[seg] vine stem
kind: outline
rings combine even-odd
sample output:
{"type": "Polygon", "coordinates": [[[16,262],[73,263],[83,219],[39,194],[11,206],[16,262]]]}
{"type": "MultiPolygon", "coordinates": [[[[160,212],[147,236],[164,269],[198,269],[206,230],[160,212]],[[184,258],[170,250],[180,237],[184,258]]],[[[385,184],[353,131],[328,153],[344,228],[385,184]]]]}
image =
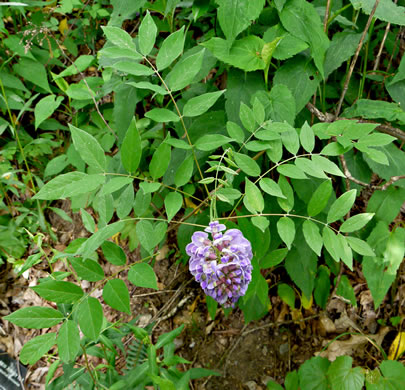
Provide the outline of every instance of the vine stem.
{"type": "MultiPolygon", "coordinates": [[[[204,177],[201,168],[198,162],[194,147],[192,143],[186,126],[185,125],[183,117],[175,100],[173,96],[172,92],[162,77],[157,69],[153,64],[147,57],[143,56],[143,58],[149,65],[153,70],[167,91],[171,99],[179,117],[183,128],[188,142],[191,147],[192,154],[201,178],[203,181],[204,177]]],[[[206,184],[203,184],[209,198],[210,198],[210,193],[206,184]]]]}
{"type": "Polygon", "coordinates": [[[378,5],[381,0],[376,0],[365,27],[355,53],[351,62],[344,84],[343,90],[341,95],[335,112],[335,116],[338,117],[340,113],[344,98],[348,89],[349,84],[353,71],[366,36],[378,5]]]}
{"type": "Polygon", "coordinates": [[[318,220],[308,216],[299,215],[287,213],[262,213],[258,214],[252,214],[237,216],[232,216],[217,218],[219,220],[225,220],[234,219],[247,218],[259,216],[272,216],[289,217],[303,219],[309,220],[328,227],[335,231],[337,234],[341,234],[339,231],[327,223],[318,220]]]}

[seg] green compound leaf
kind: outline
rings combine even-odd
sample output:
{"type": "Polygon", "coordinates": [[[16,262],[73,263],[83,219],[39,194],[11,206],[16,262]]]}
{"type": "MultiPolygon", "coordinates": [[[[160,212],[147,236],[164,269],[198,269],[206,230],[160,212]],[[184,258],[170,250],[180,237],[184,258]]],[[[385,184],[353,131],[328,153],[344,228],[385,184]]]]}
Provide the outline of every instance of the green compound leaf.
{"type": "Polygon", "coordinates": [[[358,238],[347,236],[346,239],[351,248],[356,252],[364,256],[375,256],[375,253],[368,243],[358,238]]]}
{"type": "Polygon", "coordinates": [[[84,301],[80,303],[78,310],[78,321],[80,328],[84,335],[94,341],[98,341],[97,340],[100,334],[103,322],[103,310],[101,304],[98,299],[91,297],[87,297],[84,301]]]}
{"type": "MultiPolygon", "coordinates": [[[[108,26],[101,28],[109,41],[120,48],[128,49],[132,52],[137,52],[135,44],[131,36],[125,31],[120,28],[108,26]]],[[[143,58],[139,54],[140,59],[143,58]]]]}
{"type": "Polygon", "coordinates": [[[73,258],[69,258],[69,261],[80,278],[91,282],[95,282],[101,280],[105,277],[104,272],[102,268],[96,261],[89,259],[73,258]]]}
{"type": "Polygon", "coordinates": [[[105,176],[98,174],[93,174],[89,175],[84,173],[75,171],[60,175],[51,180],[43,186],[37,194],[32,199],[51,200],[62,199],[91,192],[96,189],[105,182],[105,176]]]}
{"type": "Polygon", "coordinates": [[[111,307],[115,309],[126,313],[131,315],[130,306],[130,299],[128,289],[124,281],[120,279],[113,279],[108,281],[104,287],[103,292],[103,298],[106,303],[111,307]]]}
{"type": "Polygon", "coordinates": [[[314,133],[312,129],[308,124],[309,123],[305,122],[301,129],[300,136],[299,134],[301,144],[304,149],[309,153],[313,151],[315,144],[315,138],[314,133]]]}
{"type": "Polygon", "coordinates": [[[158,70],[160,71],[170,66],[173,61],[182,53],[184,46],[184,25],[181,29],[171,34],[163,41],[162,45],[159,50],[156,59],[156,65],[158,70]]]}
{"type": "Polygon", "coordinates": [[[318,226],[314,222],[310,220],[306,220],[303,224],[303,231],[304,237],[309,247],[319,256],[321,255],[321,251],[323,244],[322,236],[320,235],[318,226]]]}
{"type": "Polygon", "coordinates": [[[162,241],[166,233],[167,228],[167,224],[163,222],[160,222],[154,225],[151,221],[145,220],[140,220],[136,225],[136,233],[138,237],[140,244],[150,253],[152,253],[154,248],[162,241]]]}
{"type": "Polygon", "coordinates": [[[139,165],[142,153],[141,141],[140,137],[139,132],[136,126],[135,118],[133,118],[125,136],[123,142],[121,146],[121,160],[124,167],[129,173],[135,173],[139,165]]]}
{"type": "Polygon", "coordinates": [[[241,170],[248,175],[254,177],[256,177],[260,175],[260,167],[255,160],[248,156],[249,155],[234,152],[233,155],[236,163],[241,170]]]}
{"type": "Polygon", "coordinates": [[[177,91],[191,84],[196,75],[198,74],[201,69],[203,61],[205,49],[204,49],[183,58],[178,62],[176,64],[166,78],[166,82],[171,90],[172,91],[177,91]]]}
{"type": "Polygon", "coordinates": [[[198,139],[195,145],[195,147],[199,150],[205,151],[209,151],[217,149],[217,148],[233,141],[233,139],[223,135],[219,134],[213,135],[215,134],[207,134],[198,139]]]}
{"type": "Polygon", "coordinates": [[[277,229],[278,233],[283,241],[286,245],[289,250],[290,250],[295,237],[295,224],[293,220],[291,218],[287,217],[283,217],[278,220],[277,225],[277,229]]]}
{"type": "Polygon", "coordinates": [[[72,135],[73,143],[76,149],[79,153],[81,158],[91,167],[95,170],[99,172],[105,172],[106,166],[106,160],[104,151],[101,146],[98,142],[93,136],[86,132],[74,126],[69,124],[69,127],[72,135]]]}
{"type": "Polygon", "coordinates": [[[375,213],[362,213],[351,217],[344,222],[341,226],[339,230],[344,233],[354,232],[355,231],[359,230],[365,226],[373,217],[375,213]]]}
{"type": "Polygon", "coordinates": [[[210,109],[216,102],[219,98],[226,90],[222,90],[216,92],[206,93],[202,95],[192,98],[185,103],[183,110],[183,116],[187,117],[191,117],[198,116],[204,113],[210,109]]]}
{"type": "Polygon", "coordinates": [[[125,253],[122,248],[113,242],[109,241],[104,241],[104,242],[101,246],[102,251],[107,261],[114,265],[125,265],[127,261],[127,259],[125,253]]]}
{"type": "Polygon", "coordinates": [[[20,353],[20,361],[24,364],[28,364],[33,365],[56,344],[56,333],[51,332],[38,336],[37,336],[25,343],[20,353]]]}
{"type": "Polygon", "coordinates": [[[309,216],[313,217],[319,214],[326,206],[332,193],[333,189],[331,180],[326,180],[316,189],[311,198],[309,202],[307,207],[307,211],[309,216]]]}
{"type": "Polygon", "coordinates": [[[52,281],[43,282],[38,285],[31,288],[38,294],[43,298],[50,301],[58,303],[73,303],[79,300],[84,294],[83,290],[75,284],[70,282],[62,281],[50,280],[52,281]]]}
{"type": "Polygon", "coordinates": [[[80,336],[78,327],[75,321],[67,320],[61,327],[57,338],[57,342],[59,355],[62,361],[66,362],[70,362],[74,360],[80,348],[80,336]]]}
{"type": "Polygon", "coordinates": [[[341,356],[336,358],[335,362],[332,362],[328,370],[328,377],[330,378],[331,390],[362,390],[364,383],[364,374],[362,368],[358,367],[352,368],[352,363],[353,359],[348,356],[341,356]]]}
{"type": "Polygon", "coordinates": [[[176,171],[174,181],[177,187],[180,187],[188,183],[191,178],[193,173],[194,163],[193,155],[191,153],[181,164],[176,171]]]}
{"type": "Polygon", "coordinates": [[[150,265],[146,263],[137,263],[132,266],[129,270],[128,275],[128,280],[136,286],[141,287],[150,288],[158,290],[156,274],[155,273],[150,265]]]}
{"type": "Polygon", "coordinates": [[[48,328],[53,326],[61,322],[64,317],[62,313],[54,309],[46,307],[26,307],[18,310],[7,316],[2,318],[5,319],[20,327],[31,329],[37,329],[48,328]]]}
{"type": "Polygon", "coordinates": [[[165,208],[168,220],[169,223],[171,220],[177,213],[181,208],[183,203],[183,198],[181,194],[177,192],[171,192],[165,197],[164,202],[165,208]]]}
{"type": "Polygon", "coordinates": [[[346,215],[350,210],[355,202],[357,191],[354,189],[346,192],[342,195],[332,204],[328,213],[327,220],[328,224],[334,222],[346,215]]]}
{"type": "Polygon", "coordinates": [[[258,187],[247,178],[246,177],[245,184],[245,196],[243,200],[245,207],[253,214],[262,212],[264,208],[264,200],[260,190],[259,191],[258,187]]]}
{"type": "Polygon", "coordinates": [[[37,129],[40,124],[54,113],[61,103],[64,97],[61,96],[55,97],[55,95],[48,95],[40,100],[36,105],[34,110],[35,120],[35,129],[37,129]]]}
{"type": "Polygon", "coordinates": [[[155,23],[148,10],[146,15],[143,19],[139,28],[138,38],[139,46],[141,52],[145,57],[150,53],[155,43],[157,32],[157,28],[155,23]]]}
{"type": "Polygon", "coordinates": [[[167,109],[161,108],[155,108],[145,113],[145,117],[146,117],[155,121],[156,122],[176,122],[180,121],[180,117],[175,113],[174,112],[167,109]]]}
{"type": "Polygon", "coordinates": [[[171,155],[171,146],[165,143],[161,143],[154,153],[151,161],[149,165],[150,174],[154,180],[158,179],[164,175],[170,163],[171,155]]]}
{"type": "Polygon", "coordinates": [[[264,178],[260,180],[259,184],[261,189],[270,195],[286,199],[286,197],[283,193],[279,185],[273,180],[269,178],[264,178]]]}

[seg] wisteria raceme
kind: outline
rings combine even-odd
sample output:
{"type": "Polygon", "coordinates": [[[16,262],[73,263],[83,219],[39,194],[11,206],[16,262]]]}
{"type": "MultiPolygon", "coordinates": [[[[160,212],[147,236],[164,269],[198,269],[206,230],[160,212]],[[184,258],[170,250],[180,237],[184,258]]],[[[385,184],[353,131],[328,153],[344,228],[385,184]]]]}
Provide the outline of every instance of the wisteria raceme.
{"type": "Polygon", "coordinates": [[[190,256],[189,269],[206,294],[210,296],[225,307],[233,307],[240,297],[246,293],[248,285],[251,280],[252,268],[251,262],[252,256],[251,244],[243,235],[241,231],[237,229],[232,229],[226,230],[226,226],[216,221],[210,223],[204,232],[200,231],[194,233],[192,237],[192,242],[186,246],[186,252],[190,256]],[[208,233],[213,237],[210,239],[208,233]]]}

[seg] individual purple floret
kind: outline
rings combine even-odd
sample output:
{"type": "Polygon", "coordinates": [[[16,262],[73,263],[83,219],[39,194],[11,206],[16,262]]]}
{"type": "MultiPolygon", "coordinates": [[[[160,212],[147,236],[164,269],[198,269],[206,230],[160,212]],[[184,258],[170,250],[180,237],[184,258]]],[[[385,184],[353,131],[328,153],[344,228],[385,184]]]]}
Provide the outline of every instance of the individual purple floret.
{"type": "Polygon", "coordinates": [[[190,256],[189,267],[191,273],[200,284],[205,293],[210,296],[225,307],[234,307],[239,298],[247,292],[248,285],[251,280],[252,267],[251,262],[252,256],[251,244],[243,235],[241,231],[237,229],[231,229],[226,231],[226,226],[216,221],[210,223],[204,232],[199,231],[194,233],[192,237],[192,242],[186,246],[186,252],[190,256]],[[208,233],[212,235],[212,241],[209,237],[208,233]]]}

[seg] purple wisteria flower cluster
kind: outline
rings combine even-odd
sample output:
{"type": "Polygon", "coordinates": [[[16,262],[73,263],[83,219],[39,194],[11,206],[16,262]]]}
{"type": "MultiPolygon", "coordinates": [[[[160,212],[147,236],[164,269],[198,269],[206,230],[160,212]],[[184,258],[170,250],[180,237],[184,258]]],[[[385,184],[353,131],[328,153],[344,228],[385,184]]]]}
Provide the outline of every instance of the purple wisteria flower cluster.
{"type": "Polygon", "coordinates": [[[250,242],[245,238],[240,230],[236,229],[232,229],[226,230],[226,226],[216,221],[210,223],[205,232],[199,231],[193,234],[191,243],[187,245],[186,252],[190,257],[189,268],[191,273],[200,284],[205,293],[210,296],[225,307],[234,307],[239,298],[247,292],[248,285],[251,280],[252,269],[251,260],[253,255],[250,242]],[[212,241],[209,237],[208,233],[212,235],[212,241]]]}

